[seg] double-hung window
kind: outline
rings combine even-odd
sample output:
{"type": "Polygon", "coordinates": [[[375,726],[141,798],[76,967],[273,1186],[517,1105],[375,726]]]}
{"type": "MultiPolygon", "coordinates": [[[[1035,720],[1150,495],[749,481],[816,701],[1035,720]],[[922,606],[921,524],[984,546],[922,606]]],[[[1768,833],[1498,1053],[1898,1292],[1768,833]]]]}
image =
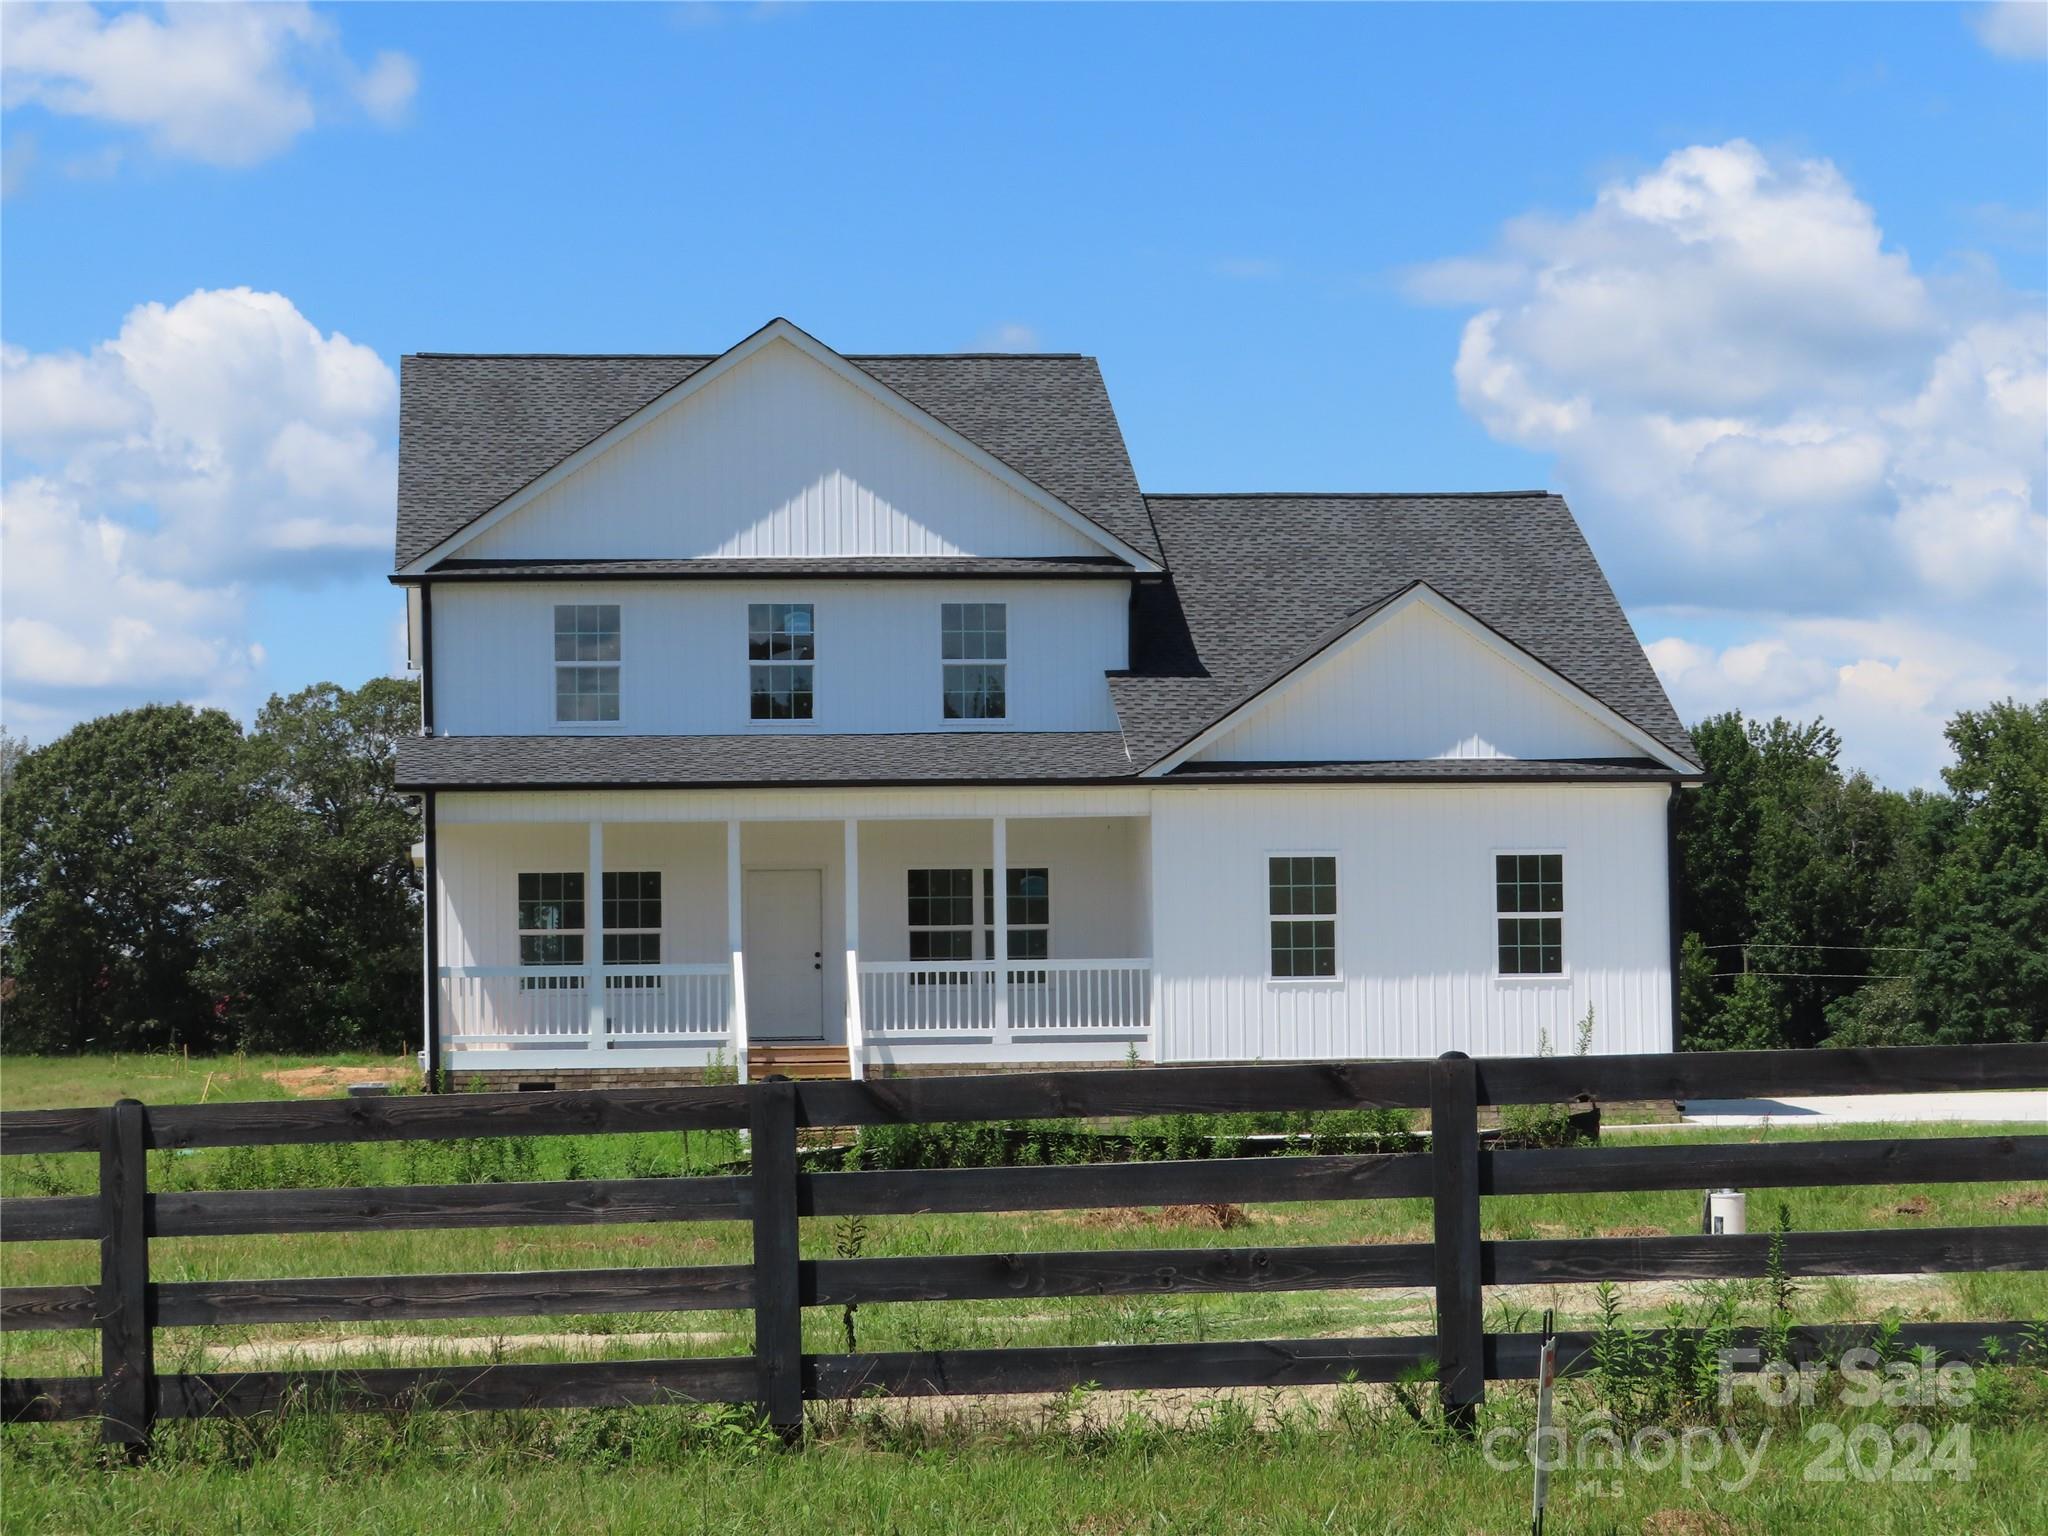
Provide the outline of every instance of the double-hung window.
{"type": "Polygon", "coordinates": [[[808,721],[814,718],[814,666],[817,652],[812,603],[757,603],[748,605],[749,717],[756,721],[808,721]]]}
{"type": "MultiPolygon", "coordinates": [[[[974,870],[941,868],[908,870],[908,957],[914,961],[965,961],[974,959],[975,935],[974,870]]],[[[911,973],[912,985],[961,984],[967,976],[954,972],[911,973]]]]}
{"type": "MultiPolygon", "coordinates": [[[[581,871],[554,873],[520,873],[517,883],[518,956],[521,967],[580,967],[584,964],[585,876],[581,871]]],[[[521,990],[549,990],[582,986],[581,974],[543,973],[520,978],[521,990]]]]}
{"type": "MultiPolygon", "coordinates": [[[[602,962],[608,966],[658,966],[661,962],[661,877],[658,871],[605,871],[602,881],[602,962]]],[[[630,976],[613,979],[610,985],[642,989],[660,987],[660,976],[630,976]]]]}
{"type": "Polygon", "coordinates": [[[1336,949],[1337,884],[1334,855],[1286,855],[1269,857],[1269,910],[1270,974],[1273,979],[1331,979],[1337,976],[1336,949]]]}
{"type": "Polygon", "coordinates": [[[613,604],[556,604],[554,608],[555,712],[556,723],[617,723],[620,719],[620,606],[613,604]]]}
{"type": "MultiPolygon", "coordinates": [[[[1006,908],[1007,958],[1012,960],[1049,959],[1049,869],[1011,866],[1006,875],[1006,908]]],[[[994,870],[982,869],[984,954],[995,959],[993,888],[994,870]]],[[[1047,976],[1043,970],[1008,972],[1008,980],[1014,983],[1043,984],[1047,976]]]]}
{"type": "Polygon", "coordinates": [[[943,713],[946,720],[999,720],[1007,717],[1007,611],[1004,603],[945,603],[941,605],[941,630],[943,713]]]}
{"type": "Polygon", "coordinates": [[[1529,975],[1563,975],[1562,928],[1564,904],[1561,854],[1518,853],[1496,855],[1496,915],[1499,975],[1506,976],[1529,975]]]}

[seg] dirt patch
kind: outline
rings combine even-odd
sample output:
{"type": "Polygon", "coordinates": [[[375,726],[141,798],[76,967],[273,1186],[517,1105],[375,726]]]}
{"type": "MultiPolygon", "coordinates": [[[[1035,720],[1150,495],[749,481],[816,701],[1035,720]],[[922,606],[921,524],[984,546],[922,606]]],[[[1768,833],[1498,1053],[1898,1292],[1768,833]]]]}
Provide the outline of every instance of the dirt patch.
{"type": "Polygon", "coordinates": [[[2048,1194],[2038,1189],[2011,1193],[1995,1197],[1991,1203],[1997,1209],[2004,1211],[2038,1208],[2048,1201],[2048,1194]]]}
{"type": "Polygon", "coordinates": [[[1926,1197],[1916,1195],[1888,1207],[1874,1207],[1871,1212],[1872,1217],[1881,1219],[1888,1216],[1922,1217],[1931,1214],[1934,1209],[1933,1203],[1926,1197]]]}
{"type": "Polygon", "coordinates": [[[312,1066],[269,1073],[265,1076],[295,1098],[314,1098],[343,1093],[352,1084],[371,1082],[391,1082],[397,1074],[389,1067],[312,1066]]]}
{"type": "Polygon", "coordinates": [[[1076,1223],[1089,1228],[1120,1231],[1153,1228],[1232,1230],[1250,1226],[1253,1218],[1241,1205],[1228,1203],[1174,1205],[1152,1210],[1141,1208],[1109,1208],[1082,1212],[1076,1223]]]}
{"type": "Polygon", "coordinates": [[[1627,1238],[1669,1236],[1666,1228],[1644,1225],[1625,1225],[1600,1229],[1598,1235],[1602,1237],[1627,1238]]]}
{"type": "Polygon", "coordinates": [[[1640,1528],[1644,1536],[1731,1536],[1736,1528],[1726,1517],[1708,1511],[1666,1509],[1656,1511],[1645,1517],[1640,1528]]]}

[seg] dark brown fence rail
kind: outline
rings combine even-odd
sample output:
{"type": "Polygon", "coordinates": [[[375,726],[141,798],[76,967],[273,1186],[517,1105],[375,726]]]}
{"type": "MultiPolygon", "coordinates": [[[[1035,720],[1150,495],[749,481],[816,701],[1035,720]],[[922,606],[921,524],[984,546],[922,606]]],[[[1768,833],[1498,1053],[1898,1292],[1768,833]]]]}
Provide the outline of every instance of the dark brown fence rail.
{"type": "MultiPolygon", "coordinates": [[[[98,1152],[100,1195],[0,1200],[0,1241],[98,1240],[99,1284],[11,1288],[0,1296],[0,1329],[97,1329],[103,1358],[99,1377],[0,1379],[0,1415],[10,1422],[100,1417],[105,1440],[144,1446],[155,1419],[261,1413],[294,1401],[341,1410],[619,1406],[671,1401],[752,1402],[785,1433],[800,1426],[804,1401],[855,1396],[1059,1391],[1087,1381],[1111,1388],[1271,1386],[1390,1380],[1432,1365],[1451,1418],[1470,1417],[1490,1380],[1530,1378],[1537,1367],[1534,1335],[1484,1331],[1484,1285],[1759,1276],[1767,1271],[1773,1240],[1763,1236],[1483,1241],[1482,1195],[2048,1179],[2048,1135],[1515,1150],[1480,1141],[1479,1106],[1595,1099],[1758,1097],[1999,1088],[2048,1090],[2048,1044],[1839,1052],[1785,1052],[1102,1071],[997,1077],[526,1094],[43,1111],[0,1115],[0,1154],[98,1152]],[[1433,1286],[1440,1331],[1432,1336],[810,1355],[801,1352],[801,1309],[846,1303],[1433,1286]],[[797,1163],[799,1127],[1365,1107],[1429,1108],[1429,1152],[929,1171],[803,1173],[797,1163]],[[165,1327],[751,1308],[756,1324],[752,1356],[516,1365],[158,1375],[153,1332],[165,1327]],[[750,1175],[383,1188],[149,1193],[145,1160],[151,1148],[692,1130],[747,1128],[753,1149],[750,1175]],[[804,1260],[797,1251],[799,1217],[1259,1201],[1406,1199],[1434,1200],[1433,1242],[804,1260]],[[150,1237],[712,1220],[752,1223],[753,1262],[739,1266],[152,1283],[150,1237]]],[[[2048,1225],[1789,1233],[1779,1260],[1795,1276],[2048,1269],[2048,1225]]],[[[1909,1324],[1897,1341],[1964,1358],[2019,1342],[2021,1324],[1909,1324]]],[[[1797,1329],[1794,1351],[1813,1355],[1860,1342],[1864,1329],[1797,1329]]],[[[1563,1361],[1584,1357],[1589,1335],[1563,1337],[1563,1361]]],[[[2017,1111],[2048,1123],[2048,1096],[2017,1111]]]]}

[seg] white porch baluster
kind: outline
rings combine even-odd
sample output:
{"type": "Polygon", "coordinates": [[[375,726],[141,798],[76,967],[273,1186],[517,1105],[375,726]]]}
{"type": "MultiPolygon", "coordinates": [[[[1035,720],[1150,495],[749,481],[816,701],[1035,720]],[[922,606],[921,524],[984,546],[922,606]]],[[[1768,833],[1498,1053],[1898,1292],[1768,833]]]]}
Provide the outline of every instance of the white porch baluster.
{"type": "Polygon", "coordinates": [[[743,957],[741,827],[738,820],[727,820],[726,829],[727,937],[731,958],[731,1038],[737,1081],[743,1084],[748,1081],[748,1030],[743,957]]]}
{"type": "Polygon", "coordinates": [[[588,1049],[601,1052],[607,1049],[607,1016],[603,966],[603,934],[604,824],[596,819],[588,823],[588,869],[585,896],[585,983],[588,1006],[588,1049]]]}

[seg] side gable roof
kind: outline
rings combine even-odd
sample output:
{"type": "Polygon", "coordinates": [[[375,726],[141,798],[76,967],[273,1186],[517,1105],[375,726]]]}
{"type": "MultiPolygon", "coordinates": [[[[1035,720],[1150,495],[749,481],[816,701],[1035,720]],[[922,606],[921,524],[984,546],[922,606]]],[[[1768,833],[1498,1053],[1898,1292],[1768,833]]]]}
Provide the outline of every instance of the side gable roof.
{"type": "Polygon", "coordinates": [[[1139,584],[1134,619],[1132,668],[1111,678],[1111,691],[1132,757],[1141,770],[1157,764],[1418,581],[1423,583],[1691,765],[1699,759],[1565,502],[1553,493],[1521,492],[1460,495],[1171,495],[1147,497],[1167,558],[1168,578],[1139,584]]]}
{"type": "MultiPolygon", "coordinates": [[[[712,363],[717,355],[591,356],[416,354],[402,359],[396,566],[406,567],[712,363]]],[[[847,356],[846,361],[1139,554],[1156,563],[1159,545],[1095,359],[1067,354],[847,356]]]]}
{"type": "Polygon", "coordinates": [[[1317,669],[1340,658],[1370,632],[1404,612],[1420,606],[1447,620],[1485,649],[1577,707],[1583,714],[1640,752],[1646,752],[1673,771],[1683,772],[1692,765],[1676,752],[1439,593],[1427,582],[1419,579],[1350,615],[1271,677],[1254,684],[1243,701],[1203,727],[1145,771],[1153,777],[1184,765],[1199,751],[1228,740],[1234,731],[1252,722],[1317,669]]]}

